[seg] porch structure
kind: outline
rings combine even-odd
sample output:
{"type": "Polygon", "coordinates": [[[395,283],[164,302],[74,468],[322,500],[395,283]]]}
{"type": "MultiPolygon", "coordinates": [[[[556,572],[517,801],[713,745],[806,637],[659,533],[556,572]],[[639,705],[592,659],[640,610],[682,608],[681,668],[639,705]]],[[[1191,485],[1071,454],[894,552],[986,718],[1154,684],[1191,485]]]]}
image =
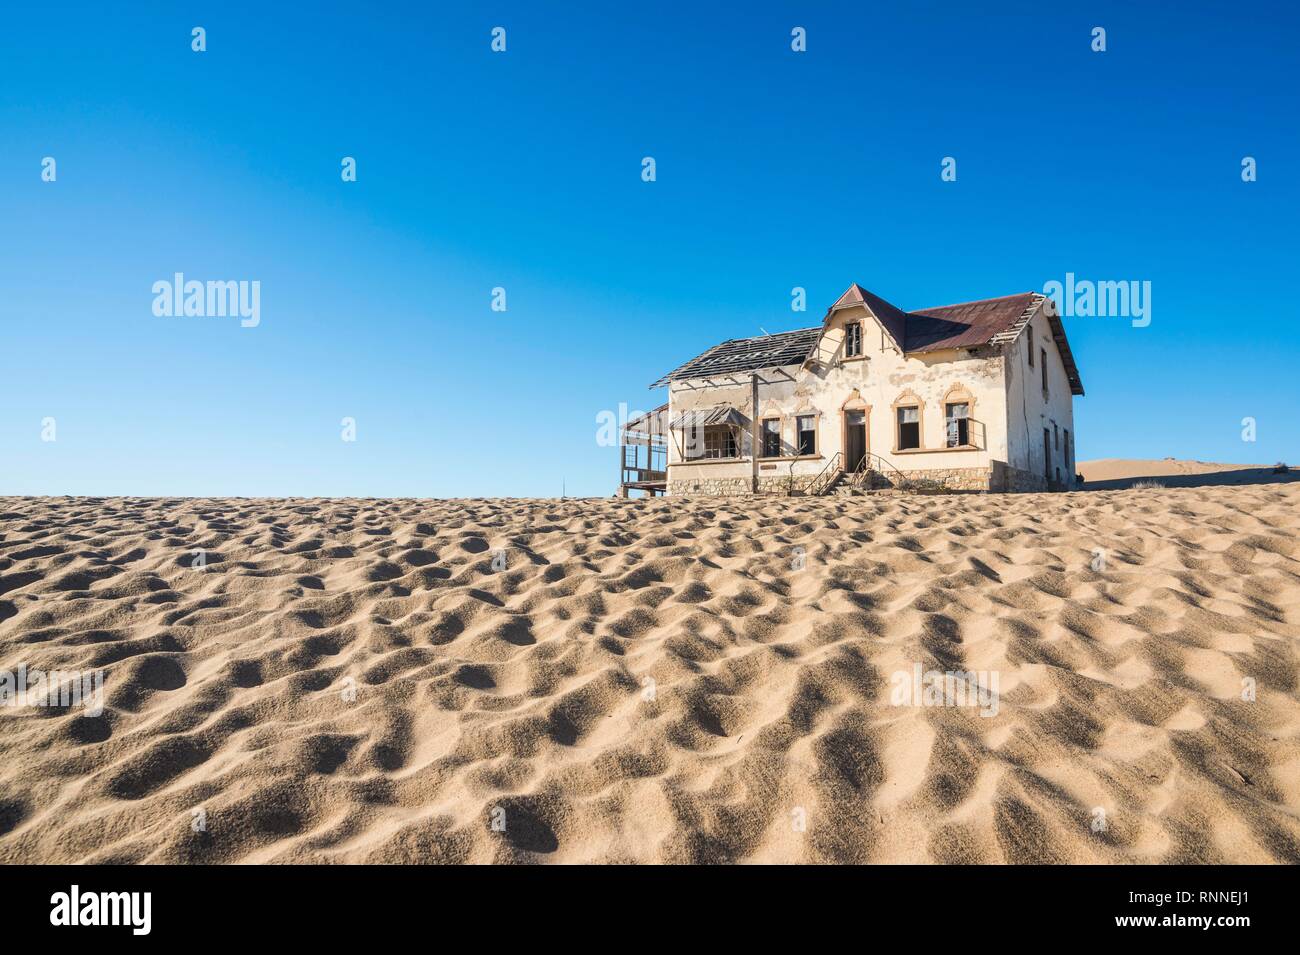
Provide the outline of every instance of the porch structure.
{"type": "Polygon", "coordinates": [[[641,491],[647,496],[660,496],[667,492],[668,429],[669,404],[665,403],[649,412],[629,420],[620,431],[620,477],[618,496],[622,498],[630,497],[632,491],[641,491]]]}

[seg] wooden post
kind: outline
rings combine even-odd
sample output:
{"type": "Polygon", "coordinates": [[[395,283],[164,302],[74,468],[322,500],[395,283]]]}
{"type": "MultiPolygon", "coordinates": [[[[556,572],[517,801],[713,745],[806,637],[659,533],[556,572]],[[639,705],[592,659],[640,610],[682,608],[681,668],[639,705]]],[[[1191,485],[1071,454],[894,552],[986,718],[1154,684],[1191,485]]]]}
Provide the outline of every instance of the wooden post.
{"type": "Polygon", "coordinates": [[[760,449],[759,420],[759,396],[758,373],[751,373],[751,446],[750,450],[751,462],[751,493],[757,493],[759,488],[759,453],[760,449]]]}

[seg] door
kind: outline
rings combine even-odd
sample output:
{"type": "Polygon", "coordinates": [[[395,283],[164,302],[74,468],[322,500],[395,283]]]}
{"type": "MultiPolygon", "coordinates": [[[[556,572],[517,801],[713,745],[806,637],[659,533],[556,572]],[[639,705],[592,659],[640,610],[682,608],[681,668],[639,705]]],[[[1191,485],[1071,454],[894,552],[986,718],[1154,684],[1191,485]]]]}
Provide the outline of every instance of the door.
{"type": "Polygon", "coordinates": [[[1044,427],[1043,432],[1044,466],[1044,479],[1050,483],[1052,478],[1051,449],[1051,434],[1049,430],[1044,427]]]}
{"type": "Polygon", "coordinates": [[[864,468],[864,458],[867,450],[866,441],[866,420],[864,411],[846,411],[845,416],[845,444],[844,465],[845,471],[856,472],[864,468]]]}

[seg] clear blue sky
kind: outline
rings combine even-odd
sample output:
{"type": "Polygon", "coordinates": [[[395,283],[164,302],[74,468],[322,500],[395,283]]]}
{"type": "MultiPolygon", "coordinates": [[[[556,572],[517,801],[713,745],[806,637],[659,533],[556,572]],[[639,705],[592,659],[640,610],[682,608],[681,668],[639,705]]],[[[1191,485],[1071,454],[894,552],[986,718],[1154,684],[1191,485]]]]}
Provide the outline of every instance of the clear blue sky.
{"type": "Polygon", "coordinates": [[[1136,329],[1124,318],[1069,318],[1066,324],[1088,394],[1076,402],[1078,458],[1175,456],[1246,463],[1298,458],[1297,365],[1297,16],[1292,4],[1118,3],[528,3],[460,4],[453,8],[207,3],[8,5],[0,46],[0,493],[479,496],[612,493],[618,452],[596,444],[598,413],[663,401],[647,383],[718,340],[811,325],[852,281],[908,309],[1035,289],[1072,271],[1082,279],[1152,281],[1152,325],[1136,329]],[[259,280],[262,324],[245,329],[235,319],[155,317],[151,285],[180,271],[190,278],[259,280]],[[791,287],[808,289],[808,312],[790,312],[791,287]],[[507,28],[507,53],[490,52],[490,29],[507,28]],[[790,51],[791,27],[807,28],[808,52],[790,51]],[[1241,157],[1258,159],[1258,182],[1241,182],[1241,157]],[[341,182],[341,157],[357,158],[358,182],[341,182]],[[941,182],[942,157],[958,159],[958,181],[941,182]],[[1106,27],[1108,52],[1091,52],[1092,27],[1106,27]],[[191,51],[191,27],[206,28],[208,52],[191,51]],[[658,182],[641,181],[641,157],[656,158],[658,182]],[[1258,419],[1257,443],[1240,440],[1244,416],[1258,419]],[[490,310],[492,287],[507,289],[507,312],[490,310]],[[357,419],[357,441],[340,440],[342,417],[357,419]],[[44,156],[57,159],[57,181],[41,182],[44,156]],[[43,418],[56,419],[57,441],[40,441],[43,418]]]}

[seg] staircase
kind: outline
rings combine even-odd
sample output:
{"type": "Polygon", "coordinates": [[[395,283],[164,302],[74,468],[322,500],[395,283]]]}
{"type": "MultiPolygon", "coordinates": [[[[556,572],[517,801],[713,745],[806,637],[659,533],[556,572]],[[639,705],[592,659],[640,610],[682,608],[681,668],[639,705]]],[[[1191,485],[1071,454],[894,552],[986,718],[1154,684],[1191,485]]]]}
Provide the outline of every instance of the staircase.
{"type": "Polygon", "coordinates": [[[845,476],[842,464],[843,460],[842,453],[837,451],[831,458],[819,474],[813,479],[805,489],[803,493],[809,496],[821,496],[829,493],[837,487],[845,476]]]}
{"type": "Polygon", "coordinates": [[[856,468],[844,475],[848,479],[834,487],[836,494],[843,495],[853,495],[877,492],[894,492],[911,490],[915,483],[894,466],[878,455],[867,453],[859,460],[856,468]]]}
{"type": "Polygon", "coordinates": [[[792,477],[790,495],[822,496],[833,493],[839,496],[853,496],[872,493],[896,493],[910,491],[927,491],[927,482],[914,480],[906,476],[896,467],[878,455],[865,453],[852,470],[844,470],[842,452],[836,452],[817,476],[801,491],[794,490],[792,477]]]}

